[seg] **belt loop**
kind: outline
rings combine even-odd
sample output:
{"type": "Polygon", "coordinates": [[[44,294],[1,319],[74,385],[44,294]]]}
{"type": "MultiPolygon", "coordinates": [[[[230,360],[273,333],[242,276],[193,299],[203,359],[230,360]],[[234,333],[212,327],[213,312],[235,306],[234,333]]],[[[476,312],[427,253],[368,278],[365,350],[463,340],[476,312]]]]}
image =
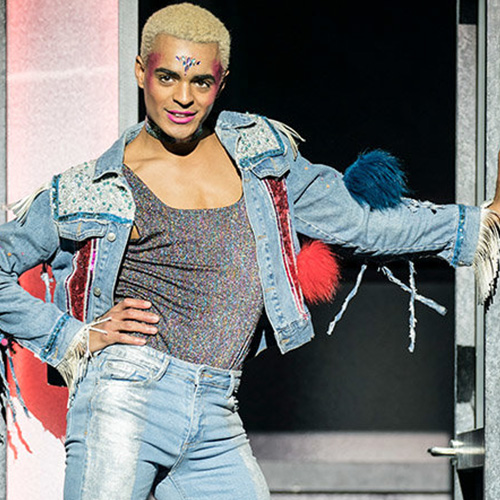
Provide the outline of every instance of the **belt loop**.
{"type": "Polygon", "coordinates": [[[239,385],[239,376],[238,378],[232,370],[230,373],[230,381],[228,389],[226,394],[226,398],[228,398],[232,396],[237,390],[239,385]]]}
{"type": "Polygon", "coordinates": [[[196,370],[195,374],[195,378],[194,383],[197,388],[200,384],[200,381],[205,367],[201,366],[196,370]]]}
{"type": "Polygon", "coordinates": [[[171,356],[167,355],[164,355],[163,360],[161,363],[161,365],[156,378],[158,380],[164,376],[170,364],[171,360],[171,356]]]}

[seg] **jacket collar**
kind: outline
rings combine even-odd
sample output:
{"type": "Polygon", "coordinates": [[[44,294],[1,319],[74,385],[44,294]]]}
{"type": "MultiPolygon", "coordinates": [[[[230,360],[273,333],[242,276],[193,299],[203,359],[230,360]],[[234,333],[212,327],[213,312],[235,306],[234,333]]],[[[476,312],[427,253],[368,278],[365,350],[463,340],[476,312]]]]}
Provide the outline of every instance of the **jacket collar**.
{"type": "Polygon", "coordinates": [[[275,176],[284,174],[284,166],[269,165],[269,162],[262,162],[266,159],[287,154],[287,148],[277,128],[277,122],[272,122],[263,116],[246,113],[223,111],[219,116],[216,127],[217,135],[226,149],[242,170],[253,170],[260,178],[269,175],[275,176]]]}
{"type": "Polygon", "coordinates": [[[242,127],[247,127],[256,124],[259,115],[255,115],[248,113],[244,113],[229,111],[222,111],[219,115],[217,121],[216,128],[225,129],[234,129],[242,127]]]}

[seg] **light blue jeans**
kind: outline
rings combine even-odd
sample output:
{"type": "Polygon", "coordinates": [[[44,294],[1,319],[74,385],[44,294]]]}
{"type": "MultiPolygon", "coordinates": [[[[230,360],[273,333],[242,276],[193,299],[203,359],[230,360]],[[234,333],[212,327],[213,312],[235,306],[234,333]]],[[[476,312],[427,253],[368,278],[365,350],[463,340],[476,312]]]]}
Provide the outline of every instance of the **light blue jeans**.
{"type": "Polygon", "coordinates": [[[237,409],[235,395],[240,379],[240,372],[223,370],[178,360],[147,346],[114,345],[107,348],[91,359],[86,376],[81,380],[71,398],[67,419],[65,500],[146,500],[151,491],[157,500],[270,500],[270,494],[263,475],[253,455],[237,409]]]}

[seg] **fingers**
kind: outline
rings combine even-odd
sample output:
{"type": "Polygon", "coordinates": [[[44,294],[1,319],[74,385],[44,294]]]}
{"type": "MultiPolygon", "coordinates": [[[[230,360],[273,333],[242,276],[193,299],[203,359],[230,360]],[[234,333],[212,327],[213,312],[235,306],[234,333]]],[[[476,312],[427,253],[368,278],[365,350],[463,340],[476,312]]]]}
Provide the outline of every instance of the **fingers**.
{"type": "Polygon", "coordinates": [[[126,298],[114,306],[123,309],[131,308],[138,309],[147,309],[151,308],[152,305],[150,301],[139,299],[130,298],[126,298]]]}
{"type": "Polygon", "coordinates": [[[101,317],[110,319],[95,325],[95,329],[90,327],[89,334],[89,346],[91,353],[113,344],[118,343],[138,345],[145,345],[146,339],[133,335],[129,333],[139,333],[153,335],[159,331],[155,325],[161,317],[149,311],[152,305],[151,302],[139,299],[127,298],[117,304],[101,317]]]}
{"type": "Polygon", "coordinates": [[[91,353],[101,350],[110,345],[118,343],[123,344],[136,345],[141,346],[146,344],[146,339],[132,335],[116,333],[106,334],[106,335],[99,332],[96,332],[91,329],[89,333],[89,349],[91,353]]]}
{"type": "Polygon", "coordinates": [[[122,321],[116,323],[115,332],[128,332],[148,334],[156,334],[158,330],[156,327],[145,323],[141,323],[136,321],[122,321]]]}
{"type": "Polygon", "coordinates": [[[118,334],[113,343],[129,344],[134,345],[145,345],[147,341],[143,338],[132,335],[124,334],[118,334]]]}
{"type": "Polygon", "coordinates": [[[158,315],[149,311],[152,305],[149,301],[127,298],[117,304],[102,316],[105,318],[111,318],[111,320],[102,324],[103,328],[108,331],[119,331],[123,329],[127,331],[139,331],[142,333],[156,333],[157,329],[148,329],[141,328],[145,322],[148,325],[157,323],[160,319],[158,315]]]}
{"type": "Polygon", "coordinates": [[[160,318],[155,314],[148,311],[134,308],[125,308],[121,313],[117,319],[124,321],[142,322],[150,324],[154,324],[158,322],[160,318]]]}

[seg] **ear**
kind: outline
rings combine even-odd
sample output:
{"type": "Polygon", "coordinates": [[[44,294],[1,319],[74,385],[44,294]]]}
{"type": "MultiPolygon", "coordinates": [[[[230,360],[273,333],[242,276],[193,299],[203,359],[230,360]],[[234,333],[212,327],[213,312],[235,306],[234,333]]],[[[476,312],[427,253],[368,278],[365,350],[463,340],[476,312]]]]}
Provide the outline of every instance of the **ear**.
{"type": "Polygon", "coordinates": [[[142,89],[144,88],[144,84],[146,71],[146,65],[141,57],[142,56],[137,56],[135,62],[135,75],[138,86],[142,89]]]}
{"type": "Polygon", "coordinates": [[[221,83],[218,90],[217,95],[216,97],[218,98],[222,92],[225,87],[227,79],[229,74],[229,70],[225,70],[221,80],[221,83]]]}

